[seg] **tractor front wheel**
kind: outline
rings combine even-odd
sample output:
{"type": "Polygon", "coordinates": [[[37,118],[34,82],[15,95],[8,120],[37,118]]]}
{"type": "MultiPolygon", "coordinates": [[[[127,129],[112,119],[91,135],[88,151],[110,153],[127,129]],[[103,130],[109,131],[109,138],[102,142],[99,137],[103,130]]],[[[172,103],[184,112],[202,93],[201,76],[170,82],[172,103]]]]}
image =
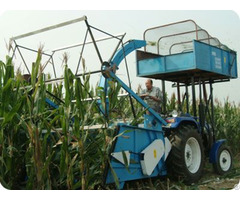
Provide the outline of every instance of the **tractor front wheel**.
{"type": "Polygon", "coordinates": [[[219,173],[217,174],[222,175],[227,173],[231,170],[232,166],[232,154],[229,148],[224,144],[223,144],[219,147],[217,155],[217,159],[216,163],[213,164],[213,167],[216,173],[219,173]]]}
{"type": "Polygon", "coordinates": [[[175,130],[173,134],[171,134],[169,138],[172,145],[172,149],[168,157],[167,162],[167,168],[171,178],[172,177],[181,181],[182,179],[185,184],[191,184],[198,181],[201,177],[203,171],[204,163],[204,154],[202,140],[200,135],[194,127],[189,125],[185,126],[182,126],[175,130]]]}

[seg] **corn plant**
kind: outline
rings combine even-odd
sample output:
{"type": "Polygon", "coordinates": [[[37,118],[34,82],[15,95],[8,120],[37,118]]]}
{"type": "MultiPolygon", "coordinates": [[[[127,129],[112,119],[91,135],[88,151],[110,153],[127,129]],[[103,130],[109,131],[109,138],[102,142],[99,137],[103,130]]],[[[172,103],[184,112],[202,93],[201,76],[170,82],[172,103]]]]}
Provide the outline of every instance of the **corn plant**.
{"type": "MultiPolygon", "coordinates": [[[[119,120],[135,125],[142,122],[143,118],[142,116],[145,111],[137,101],[133,100],[133,106],[137,117],[133,117],[132,108],[129,102],[129,96],[119,98],[117,94],[121,92],[121,86],[114,80],[109,80],[109,89],[106,94],[102,87],[94,90],[90,83],[91,75],[84,71],[83,77],[75,77],[67,63],[67,59],[64,60],[64,82],[53,85],[44,83],[45,76],[42,72],[41,57],[43,51],[40,47],[36,60],[32,65],[32,72],[30,81],[25,81],[19,71],[14,75],[14,66],[10,57],[7,57],[5,63],[0,60],[0,181],[3,186],[10,189],[102,189],[102,179],[106,165],[109,163],[109,152],[112,143],[115,138],[114,132],[116,123],[119,120]],[[108,115],[104,116],[99,110],[99,105],[95,100],[89,101],[85,101],[86,98],[90,98],[97,94],[100,95],[101,105],[104,109],[106,106],[106,95],[109,99],[109,106],[108,115]],[[45,101],[46,97],[59,105],[58,108],[54,109],[47,105],[45,101]],[[102,126],[98,129],[90,129],[91,126],[97,124],[102,126]]],[[[235,153],[239,152],[240,131],[238,125],[240,121],[240,111],[239,107],[226,101],[223,106],[219,103],[215,103],[215,113],[217,137],[222,138],[227,138],[231,144],[235,153]]],[[[176,109],[176,99],[174,95],[167,102],[167,108],[170,110],[176,109]]],[[[150,188],[155,187],[150,184],[150,188]]],[[[51,78],[49,74],[47,79],[51,78]]]]}
{"type": "Polygon", "coordinates": [[[20,111],[24,109],[23,106],[25,100],[26,100],[24,95],[19,89],[21,85],[22,79],[18,76],[14,78],[14,69],[11,58],[7,57],[5,65],[2,61],[0,64],[0,116],[1,120],[0,139],[0,166],[1,164],[0,172],[1,176],[0,177],[1,181],[5,187],[10,188],[15,188],[20,183],[20,179],[24,176],[24,169],[23,164],[24,156],[23,152],[26,147],[25,141],[26,137],[23,131],[20,127],[21,119],[20,111]]]}
{"type": "Polygon", "coordinates": [[[238,153],[240,151],[240,147],[239,143],[240,139],[240,129],[239,125],[240,121],[240,108],[238,107],[233,103],[231,104],[228,100],[228,99],[224,102],[223,106],[217,101],[216,100],[215,112],[216,128],[216,132],[217,138],[226,138],[234,154],[238,153]]]}

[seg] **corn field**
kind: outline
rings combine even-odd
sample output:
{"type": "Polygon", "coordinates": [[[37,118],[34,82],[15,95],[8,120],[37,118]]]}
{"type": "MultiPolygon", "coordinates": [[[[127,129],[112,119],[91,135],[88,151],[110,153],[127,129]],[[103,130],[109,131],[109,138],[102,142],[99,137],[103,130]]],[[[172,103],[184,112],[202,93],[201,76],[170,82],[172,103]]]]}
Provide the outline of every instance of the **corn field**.
{"type": "MultiPolygon", "coordinates": [[[[109,150],[114,139],[114,125],[110,127],[106,128],[109,124],[114,124],[117,120],[130,121],[131,124],[138,124],[142,119],[142,115],[144,111],[138,103],[134,101],[134,105],[137,115],[136,119],[132,115],[131,108],[127,97],[118,98],[118,94],[121,90],[120,86],[114,81],[109,82],[110,88],[108,92],[109,102],[109,115],[105,118],[99,111],[99,107],[105,109],[106,105],[105,96],[103,88],[98,88],[94,89],[90,84],[90,74],[85,73],[81,78],[75,77],[69,68],[66,61],[64,65],[64,82],[53,85],[46,85],[44,81],[48,77],[42,72],[41,57],[42,50],[40,49],[36,60],[32,65],[32,73],[30,78],[26,81],[19,70],[14,70],[14,65],[11,58],[7,56],[5,62],[0,61],[0,182],[5,188],[12,189],[102,189],[102,180],[106,164],[109,162],[109,150]],[[97,93],[100,97],[101,101],[101,105],[98,104],[96,99],[91,101],[86,101],[83,99],[95,97],[97,93]],[[46,102],[46,97],[58,105],[56,109],[51,108],[46,102]],[[89,127],[96,124],[103,126],[98,129],[89,129],[85,127],[89,127]]],[[[240,147],[239,143],[240,139],[240,106],[226,102],[222,104],[216,100],[215,105],[215,116],[216,122],[217,138],[226,138],[231,145],[234,155],[240,151],[240,147]]],[[[174,94],[168,101],[168,109],[175,109],[176,102],[174,94]]]]}

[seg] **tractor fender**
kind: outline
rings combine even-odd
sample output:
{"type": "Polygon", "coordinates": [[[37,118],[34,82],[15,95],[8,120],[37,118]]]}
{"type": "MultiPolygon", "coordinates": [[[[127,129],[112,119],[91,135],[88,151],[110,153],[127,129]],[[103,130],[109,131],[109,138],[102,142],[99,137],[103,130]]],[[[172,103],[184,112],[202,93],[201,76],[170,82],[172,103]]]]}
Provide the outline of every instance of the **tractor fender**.
{"type": "Polygon", "coordinates": [[[175,117],[174,120],[174,122],[169,124],[168,126],[171,128],[175,128],[174,129],[179,127],[180,125],[185,124],[190,124],[194,126],[199,130],[199,125],[196,121],[195,119],[188,117],[175,117]]]}
{"type": "Polygon", "coordinates": [[[210,152],[209,157],[209,162],[211,163],[215,163],[217,162],[217,158],[218,150],[223,143],[226,142],[226,139],[223,139],[216,141],[213,145],[210,152]]]}

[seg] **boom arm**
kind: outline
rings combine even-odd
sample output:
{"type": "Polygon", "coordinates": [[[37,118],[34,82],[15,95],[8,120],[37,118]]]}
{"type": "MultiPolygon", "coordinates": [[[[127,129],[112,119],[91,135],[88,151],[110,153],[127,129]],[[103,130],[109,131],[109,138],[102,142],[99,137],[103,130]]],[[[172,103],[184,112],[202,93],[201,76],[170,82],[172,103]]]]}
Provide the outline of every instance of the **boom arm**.
{"type": "Polygon", "coordinates": [[[125,47],[119,49],[114,56],[111,62],[111,65],[116,65],[118,67],[122,60],[129,54],[137,49],[141,48],[147,45],[146,41],[144,40],[129,40],[131,41],[127,41],[129,42],[123,46],[125,47]]]}
{"type": "Polygon", "coordinates": [[[164,125],[166,125],[166,121],[162,119],[158,113],[157,113],[151,108],[134,92],[120,79],[117,77],[115,73],[118,68],[119,65],[124,58],[129,54],[137,49],[138,49],[147,45],[146,41],[142,40],[132,40],[127,43],[121,48],[117,51],[110,63],[103,63],[102,69],[103,73],[100,80],[99,87],[105,88],[104,89],[105,93],[107,94],[108,87],[108,83],[107,82],[109,78],[118,81],[124,90],[125,90],[141,104],[144,108],[148,108],[148,110],[154,117],[157,121],[164,125]]]}
{"type": "MultiPolygon", "coordinates": [[[[118,70],[118,67],[122,60],[130,53],[136,50],[137,49],[141,48],[145,46],[146,46],[146,41],[142,40],[131,40],[116,52],[109,64],[111,68],[112,67],[115,66],[118,70]]],[[[107,91],[108,85],[106,82],[106,78],[103,74],[100,79],[99,87],[101,87],[105,89],[105,91],[107,91]]],[[[102,69],[102,70],[106,70],[106,67],[110,67],[103,64],[102,69]]]]}

